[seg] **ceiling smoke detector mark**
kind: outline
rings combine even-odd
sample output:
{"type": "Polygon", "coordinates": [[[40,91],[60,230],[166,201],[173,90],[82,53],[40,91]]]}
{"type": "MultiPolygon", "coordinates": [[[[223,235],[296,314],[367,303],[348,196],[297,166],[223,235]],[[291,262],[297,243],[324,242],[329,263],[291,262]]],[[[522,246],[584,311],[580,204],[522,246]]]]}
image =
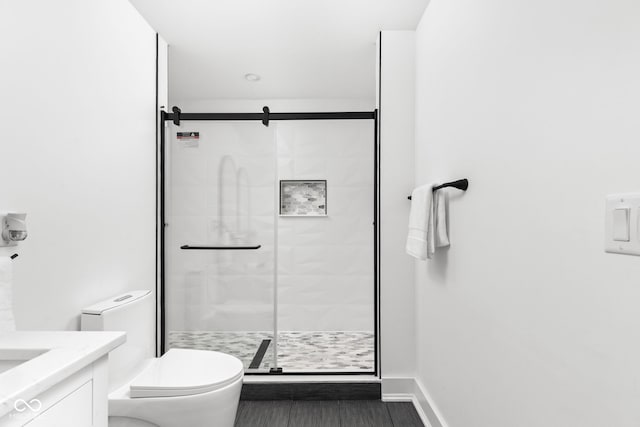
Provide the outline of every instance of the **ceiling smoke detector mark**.
{"type": "Polygon", "coordinates": [[[247,81],[252,82],[256,82],[260,81],[261,77],[259,75],[252,73],[248,73],[247,75],[246,73],[244,77],[247,81]]]}

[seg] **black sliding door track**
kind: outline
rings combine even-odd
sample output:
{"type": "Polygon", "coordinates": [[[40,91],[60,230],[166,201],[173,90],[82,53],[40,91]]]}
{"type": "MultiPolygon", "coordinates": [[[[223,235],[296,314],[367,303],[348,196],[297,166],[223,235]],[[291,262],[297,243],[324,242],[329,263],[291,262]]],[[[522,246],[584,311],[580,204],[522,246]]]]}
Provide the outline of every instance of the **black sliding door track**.
{"type": "Polygon", "coordinates": [[[185,121],[262,121],[267,117],[269,121],[276,120],[342,120],[375,119],[375,112],[311,112],[309,113],[302,112],[298,113],[269,113],[266,117],[264,113],[165,113],[165,120],[174,121],[174,120],[185,121]]]}

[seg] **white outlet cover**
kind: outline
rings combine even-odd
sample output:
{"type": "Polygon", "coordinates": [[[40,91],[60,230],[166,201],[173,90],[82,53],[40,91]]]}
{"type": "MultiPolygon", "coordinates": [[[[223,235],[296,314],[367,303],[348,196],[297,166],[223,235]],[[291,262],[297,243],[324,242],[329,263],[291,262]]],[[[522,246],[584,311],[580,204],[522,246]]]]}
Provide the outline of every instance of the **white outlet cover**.
{"type": "Polygon", "coordinates": [[[623,194],[614,194],[606,196],[605,220],[605,251],[609,253],[615,253],[640,256],[640,193],[625,193],[623,194]],[[629,241],[618,241],[614,240],[613,216],[616,209],[625,209],[629,209],[629,241]]]}

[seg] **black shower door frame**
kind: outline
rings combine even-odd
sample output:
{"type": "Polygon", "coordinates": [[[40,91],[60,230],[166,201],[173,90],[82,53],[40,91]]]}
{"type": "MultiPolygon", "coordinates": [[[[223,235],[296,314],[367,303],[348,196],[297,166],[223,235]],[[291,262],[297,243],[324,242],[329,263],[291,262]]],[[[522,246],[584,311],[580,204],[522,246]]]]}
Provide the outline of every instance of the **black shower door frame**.
{"type": "MultiPolygon", "coordinates": [[[[374,259],[374,369],[373,373],[369,372],[303,372],[297,371],[293,373],[281,372],[276,375],[378,375],[380,371],[380,323],[379,280],[380,274],[379,239],[380,233],[379,194],[380,160],[378,131],[379,127],[378,110],[367,112],[319,112],[271,113],[268,107],[264,107],[262,113],[184,113],[177,107],[172,107],[172,113],[160,111],[159,136],[159,158],[157,174],[158,178],[158,243],[157,241],[159,275],[156,287],[157,306],[159,310],[159,330],[157,335],[159,356],[167,351],[165,339],[166,322],[165,309],[165,230],[166,223],[165,212],[165,185],[166,147],[165,122],[170,121],[177,125],[184,121],[260,121],[267,127],[270,121],[291,120],[371,120],[374,127],[374,247],[373,255],[374,259]]],[[[249,375],[274,375],[275,373],[263,372],[265,373],[245,373],[249,375]]]]}

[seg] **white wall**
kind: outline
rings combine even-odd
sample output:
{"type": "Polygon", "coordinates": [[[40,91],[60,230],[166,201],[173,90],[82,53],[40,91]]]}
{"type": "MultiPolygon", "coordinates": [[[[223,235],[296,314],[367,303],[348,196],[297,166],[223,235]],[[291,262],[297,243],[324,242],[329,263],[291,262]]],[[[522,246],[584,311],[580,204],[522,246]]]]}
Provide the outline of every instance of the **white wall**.
{"type": "Polygon", "coordinates": [[[417,29],[416,183],[467,177],[470,181],[469,191],[450,201],[451,247],[427,262],[416,262],[419,378],[450,427],[569,426],[637,426],[640,422],[640,328],[640,258],[608,254],[603,252],[604,198],[608,193],[640,190],[640,129],[637,122],[640,115],[640,3],[626,0],[545,0],[534,2],[503,0],[433,0],[417,29]]]}
{"type": "MultiPolygon", "coordinates": [[[[372,121],[308,121],[304,122],[272,122],[267,129],[259,122],[216,123],[186,122],[178,129],[171,125],[169,131],[171,146],[171,194],[169,226],[170,245],[175,248],[169,261],[170,282],[168,286],[170,329],[270,330],[273,319],[273,264],[274,248],[273,213],[276,208],[273,182],[282,179],[327,179],[328,216],[324,218],[278,218],[278,329],[283,330],[338,330],[373,331],[373,178],[374,130],[372,121]],[[218,241],[219,206],[234,210],[237,199],[222,201],[218,191],[220,162],[224,155],[232,155],[236,169],[244,169],[247,173],[251,197],[251,239],[262,245],[258,251],[203,255],[177,249],[181,244],[218,241]],[[200,143],[198,148],[184,148],[175,138],[176,131],[200,131],[200,143]]],[[[264,104],[274,112],[307,111],[372,111],[366,100],[190,100],[175,103],[185,112],[260,112],[264,104]]]]}
{"type": "Polygon", "coordinates": [[[14,268],[14,302],[18,329],[78,329],[78,313],[82,307],[129,289],[155,289],[155,33],[126,0],[93,1],[66,0],[57,2],[41,1],[3,2],[0,18],[0,74],[0,134],[2,151],[0,173],[0,210],[27,212],[29,238],[16,248],[3,248],[1,254],[19,253],[14,268]]]}
{"type": "MultiPolygon", "coordinates": [[[[378,102],[380,117],[380,210],[381,235],[380,240],[381,273],[380,282],[381,304],[381,358],[383,379],[398,377],[403,378],[414,378],[416,370],[415,347],[414,275],[413,262],[404,252],[410,203],[407,199],[413,188],[414,178],[413,158],[414,148],[415,31],[382,31],[378,42],[380,59],[379,66],[380,91],[378,102]]],[[[383,392],[387,394],[387,383],[383,381],[383,392]]]]}
{"type": "MultiPolygon", "coordinates": [[[[263,106],[269,106],[271,112],[311,112],[334,111],[372,111],[375,107],[375,99],[345,98],[306,99],[302,98],[294,99],[187,99],[175,98],[170,100],[170,106],[178,105],[184,112],[210,112],[214,113],[221,112],[261,113],[263,106]]],[[[248,85],[259,85],[260,83],[247,82],[248,85]]]]}

